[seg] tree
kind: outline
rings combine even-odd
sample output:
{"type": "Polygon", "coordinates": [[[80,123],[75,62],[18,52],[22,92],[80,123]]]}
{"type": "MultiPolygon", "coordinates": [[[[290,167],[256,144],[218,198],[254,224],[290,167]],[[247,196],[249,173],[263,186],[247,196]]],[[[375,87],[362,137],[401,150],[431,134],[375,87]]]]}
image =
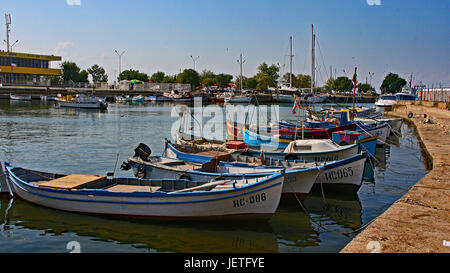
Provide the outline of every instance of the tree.
{"type": "Polygon", "coordinates": [[[329,91],[333,90],[334,79],[333,78],[329,78],[331,79],[328,79],[324,86],[323,85],[324,90],[329,91]]]}
{"type": "Polygon", "coordinates": [[[203,86],[212,86],[216,84],[216,76],[212,71],[208,70],[203,70],[203,71],[200,76],[200,81],[203,86]]]}
{"type": "MultiPolygon", "coordinates": [[[[287,85],[291,84],[290,83],[291,74],[292,73],[288,72],[283,76],[283,82],[287,85]]],[[[294,87],[298,86],[296,84],[296,77],[293,73],[292,75],[292,83],[293,87],[294,87]]]]}
{"type": "Polygon", "coordinates": [[[405,79],[399,77],[399,75],[393,73],[389,73],[385,78],[380,88],[382,94],[389,93],[396,93],[401,91],[401,90],[407,83],[405,79]]]}
{"type": "Polygon", "coordinates": [[[219,87],[227,87],[231,82],[233,78],[233,76],[228,74],[221,73],[221,74],[216,75],[215,80],[216,82],[219,87]]]}
{"type": "Polygon", "coordinates": [[[367,83],[360,83],[357,85],[358,91],[359,93],[363,92],[365,93],[369,91],[375,91],[375,88],[374,87],[367,83]]]}
{"type": "Polygon", "coordinates": [[[258,72],[255,76],[258,82],[257,87],[258,89],[263,90],[267,89],[269,87],[275,87],[277,83],[277,81],[279,77],[279,67],[273,64],[269,67],[264,61],[258,68],[258,72]]]}
{"type": "Polygon", "coordinates": [[[200,78],[199,73],[192,69],[185,69],[183,72],[177,75],[176,82],[181,83],[183,83],[187,84],[187,83],[191,84],[191,88],[197,88],[195,87],[199,86],[200,78]]]}
{"type": "Polygon", "coordinates": [[[275,83],[273,79],[273,78],[266,74],[262,74],[257,77],[257,87],[255,87],[259,90],[265,90],[269,88],[270,87],[275,87],[275,83]]]}
{"type": "Polygon", "coordinates": [[[162,81],[162,83],[175,83],[176,81],[176,76],[170,76],[168,75],[164,77],[162,81]]]}
{"type": "Polygon", "coordinates": [[[140,73],[138,70],[134,70],[130,69],[131,70],[126,70],[119,74],[118,81],[126,80],[130,80],[130,81],[135,79],[138,80],[145,82],[147,82],[149,81],[149,77],[148,75],[144,73],[140,73]]]}
{"type": "Polygon", "coordinates": [[[64,81],[68,81],[77,82],[80,77],[79,74],[81,69],[77,66],[75,62],[66,61],[62,63],[61,64],[62,74],[62,78],[64,81]]]}
{"type": "Polygon", "coordinates": [[[298,74],[293,80],[295,82],[295,86],[298,88],[310,88],[311,86],[311,76],[309,75],[298,74]]]}
{"type": "Polygon", "coordinates": [[[77,82],[89,82],[88,78],[89,74],[86,70],[82,70],[78,75],[76,81],[77,82]]]}
{"type": "Polygon", "coordinates": [[[86,71],[92,76],[92,78],[94,83],[99,82],[106,82],[108,81],[108,77],[105,72],[105,69],[96,64],[95,64],[86,71]]]}
{"type": "Polygon", "coordinates": [[[344,76],[340,77],[336,78],[338,79],[333,80],[332,85],[332,90],[343,92],[347,91],[351,91],[353,87],[353,82],[347,77],[344,76]]]}
{"type": "Polygon", "coordinates": [[[150,80],[155,83],[162,83],[165,77],[165,73],[160,71],[159,71],[155,73],[151,76],[150,80]]]}

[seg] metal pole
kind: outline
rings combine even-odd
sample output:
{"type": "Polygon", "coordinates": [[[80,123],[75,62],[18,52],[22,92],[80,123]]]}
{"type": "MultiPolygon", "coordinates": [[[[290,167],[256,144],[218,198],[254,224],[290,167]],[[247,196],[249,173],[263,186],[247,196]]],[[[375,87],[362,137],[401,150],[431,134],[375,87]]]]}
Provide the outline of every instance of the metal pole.
{"type": "Polygon", "coordinates": [[[196,62],[200,57],[201,56],[197,56],[195,59],[192,55],[190,56],[193,61],[194,65],[194,69],[193,67],[194,71],[196,68],[196,62]]]}
{"type": "Polygon", "coordinates": [[[290,56],[289,54],[290,58],[290,88],[292,88],[292,79],[293,65],[292,61],[293,57],[292,46],[292,35],[290,38],[290,56]]]}
{"type": "Polygon", "coordinates": [[[121,70],[122,55],[127,51],[125,49],[120,55],[117,51],[116,49],[115,52],[118,56],[119,58],[119,77],[122,71],[121,70]]]}

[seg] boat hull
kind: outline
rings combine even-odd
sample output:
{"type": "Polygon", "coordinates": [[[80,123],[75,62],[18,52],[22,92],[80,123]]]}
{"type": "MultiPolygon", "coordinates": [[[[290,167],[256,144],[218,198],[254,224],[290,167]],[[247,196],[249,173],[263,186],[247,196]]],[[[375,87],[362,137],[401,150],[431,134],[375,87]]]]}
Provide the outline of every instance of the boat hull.
{"type": "Polygon", "coordinates": [[[107,109],[107,104],[105,103],[100,102],[90,103],[82,103],[70,102],[58,101],[60,107],[69,108],[73,108],[92,109],[99,109],[103,110],[107,109]]]}
{"type": "Polygon", "coordinates": [[[203,219],[207,218],[251,216],[252,219],[268,219],[276,210],[279,204],[284,176],[280,174],[270,177],[259,183],[228,190],[209,191],[186,193],[166,193],[157,191],[153,193],[139,192],[111,192],[103,190],[86,190],[66,191],[41,188],[25,182],[13,174],[10,167],[7,167],[8,174],[14,195],[31,203],[55,209],[80,213],[108,215],[143,218],[189,219],[203,219]]]}

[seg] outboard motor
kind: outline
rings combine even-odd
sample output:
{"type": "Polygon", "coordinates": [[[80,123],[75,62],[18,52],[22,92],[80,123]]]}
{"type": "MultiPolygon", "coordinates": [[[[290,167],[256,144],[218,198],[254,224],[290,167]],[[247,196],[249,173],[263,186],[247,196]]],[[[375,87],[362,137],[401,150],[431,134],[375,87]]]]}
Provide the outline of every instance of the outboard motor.
{"type": "Polygon", "coordinates": [[[150,156],[152,152],[150,148],[146,144],[142,143],[141,142],[135,150],[134,149],[135,153],[134,157],[138,157],[145,161],[148,161],[149,157],[150,156]]]}

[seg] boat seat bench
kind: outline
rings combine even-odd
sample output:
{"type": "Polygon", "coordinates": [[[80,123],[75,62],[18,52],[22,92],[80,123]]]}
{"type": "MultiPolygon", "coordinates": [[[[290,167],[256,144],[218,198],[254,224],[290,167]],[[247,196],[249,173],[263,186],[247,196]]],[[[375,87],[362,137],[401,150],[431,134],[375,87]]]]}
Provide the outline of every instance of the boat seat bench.
{"type": "Polygon", "coordinates": [[[134,192],[138,191],[143,192],[148,192],[152,193],[157,191],[161,189],[161,187],[157,186],[147,186],[131,185],[115,184],[107,187],[103,188],[105,190],[117,192],[134,192]]]}
{"type": "Polygon", "coordinates": [[[106,179],[106,176],[89,175],[79,174],[73,174],[49,181],[41,182],[35,182],[39,187],[55,189],[64,190],[73,190],[91,187],[96,188],[92,186],[92,185],[102,181],[106,179]]]}

